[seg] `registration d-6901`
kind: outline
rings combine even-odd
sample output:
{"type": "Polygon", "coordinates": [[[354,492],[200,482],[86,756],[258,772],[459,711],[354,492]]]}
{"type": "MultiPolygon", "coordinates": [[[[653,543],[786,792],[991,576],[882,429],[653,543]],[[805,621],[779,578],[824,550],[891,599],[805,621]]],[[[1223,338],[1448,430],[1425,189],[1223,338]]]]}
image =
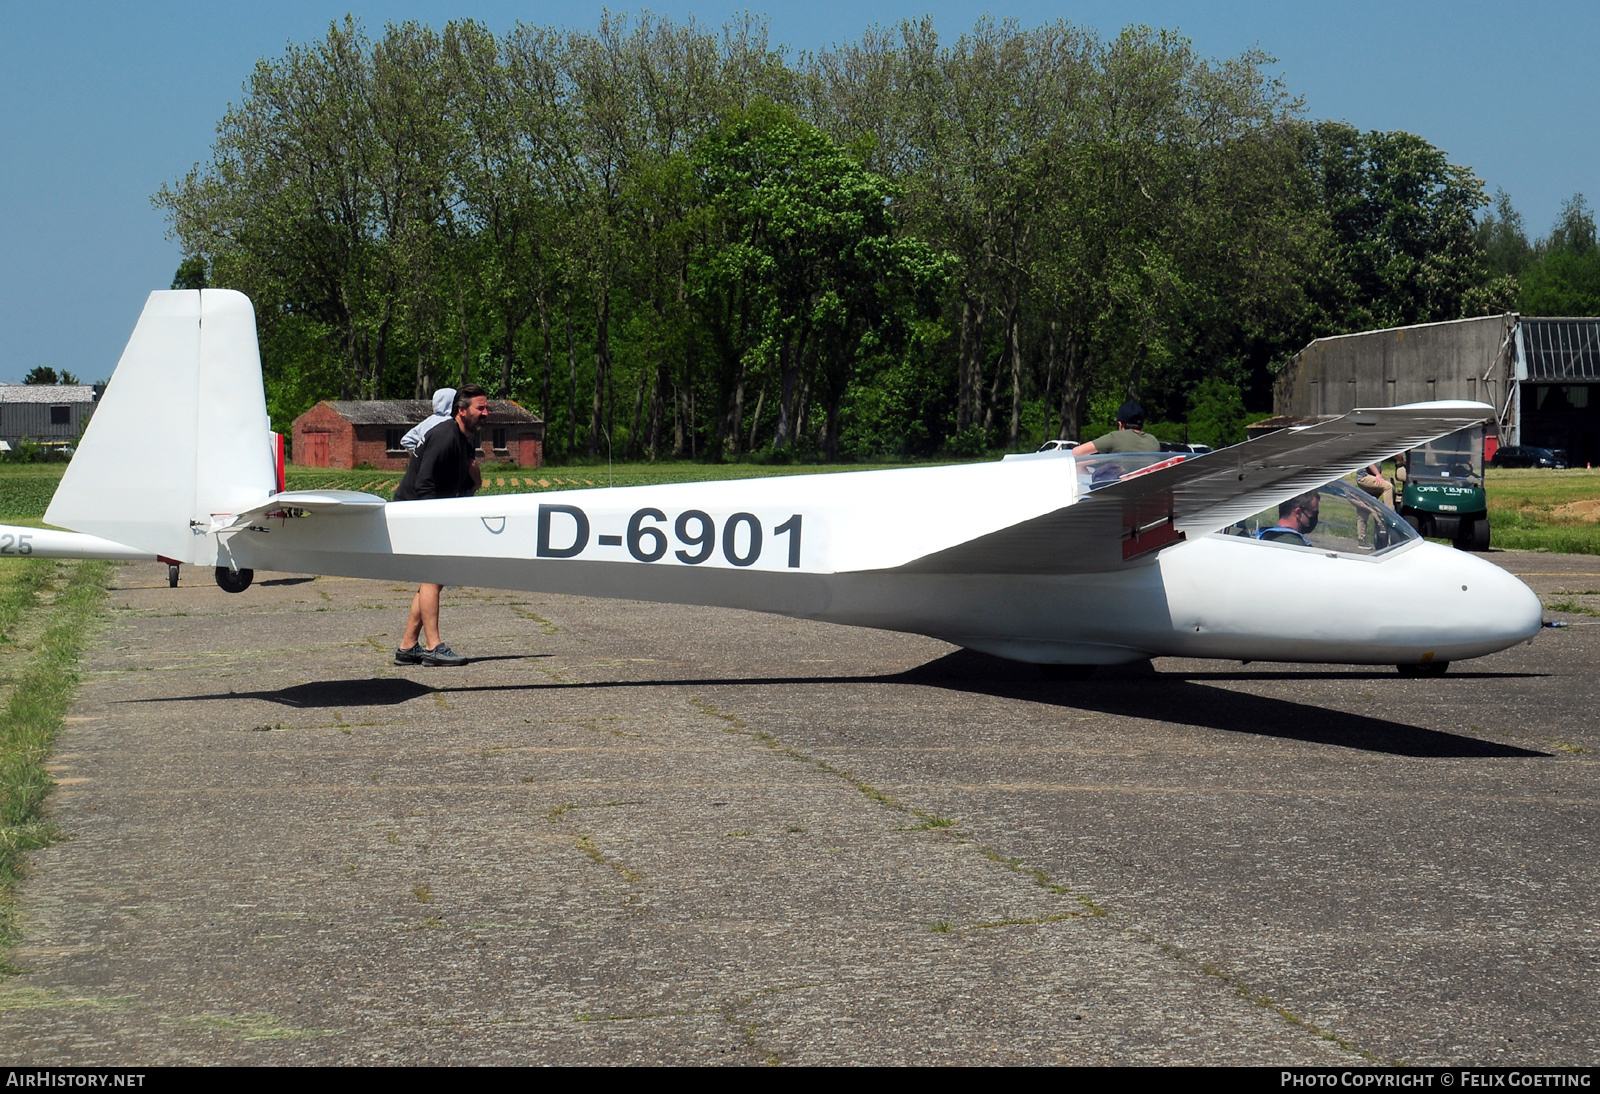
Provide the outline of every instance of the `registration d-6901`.
{"type": "Polygon", "coordinates": [[[757,565],[765,556],[768,568],[800,569],[802,555],[803,515],[795,512],[765,523],[753,512],[736,512],[717,518],[698,508],[670,513],[648,505],[625,515],[609,514],[592,518],[582,507],[566,504],[540,504],[538,512],[536,557],[554,559],[586,558],[598,561],[631,559],[643,563],[671,562],[694,566],[717,560],[740,569],[757,565]],[[601,530],[608,524],[616,524],[613,530],[601,530]]]}

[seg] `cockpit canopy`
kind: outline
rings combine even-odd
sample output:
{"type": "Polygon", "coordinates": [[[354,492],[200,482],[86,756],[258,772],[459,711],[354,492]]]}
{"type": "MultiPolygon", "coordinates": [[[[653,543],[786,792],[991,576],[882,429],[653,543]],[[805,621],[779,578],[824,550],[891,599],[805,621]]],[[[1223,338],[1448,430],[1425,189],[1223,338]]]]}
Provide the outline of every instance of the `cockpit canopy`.
{"type": "MultiPolygon", "coordinates": [[[[1363,557],[1372,557],[1418,539],[1418,534],[1394,511],[1345,480],[1338,480],[1262,511],[1223,530],[1221,534],[1243,537],[1269,543],[1363,557]]],[[[1080,496],[1142,473],[1183,461],[1186,456],[1160,452],[1096,455],[1078,458],[1076,471],[1080,496]]]]}
{"type": "Polygon", "coordinates": [[[1396,512],[1349,483],[1339,480],[1263,511],[1224,530],[1223,534],[1252,538],[1260,541],[1363,557],[1377,556],[1420,537],[1396,512]]]}

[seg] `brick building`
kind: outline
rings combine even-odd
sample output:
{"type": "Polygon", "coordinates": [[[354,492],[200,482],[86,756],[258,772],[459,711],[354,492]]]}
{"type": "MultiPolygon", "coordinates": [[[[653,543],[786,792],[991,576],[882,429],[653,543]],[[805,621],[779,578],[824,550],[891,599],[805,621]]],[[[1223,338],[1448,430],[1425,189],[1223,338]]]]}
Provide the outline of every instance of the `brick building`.
{"type": "MultiPolygon", "coordinates": [[[[410,455],[399,444],[405,433],[431,414],[431,404],[425,400],[388,400],[380,401],[322,401],[293,422],[292,455],[294,465],[348,469],[360,464],[386,470],[403,470],[410,455]]],[[[481,430],[481,460],[515,463],[523,467],[537,467],[541,464],[544,423],[512,400],[491,400],[489,420],[481,430]]]]}

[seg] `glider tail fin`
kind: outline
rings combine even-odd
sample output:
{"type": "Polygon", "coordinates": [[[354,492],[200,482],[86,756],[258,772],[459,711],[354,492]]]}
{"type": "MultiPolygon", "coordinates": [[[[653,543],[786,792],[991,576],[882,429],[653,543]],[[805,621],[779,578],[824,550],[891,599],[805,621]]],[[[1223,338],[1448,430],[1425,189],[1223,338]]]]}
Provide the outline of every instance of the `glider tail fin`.
{"type": "Polygon", "coordinates": [[[231,290],[153,291],[45,516],[47,523],[88,533],[185,563],[213,565],[217,559],[214,518],[260,506],[277,486],[253,311],[249,298],[231,290]]]}

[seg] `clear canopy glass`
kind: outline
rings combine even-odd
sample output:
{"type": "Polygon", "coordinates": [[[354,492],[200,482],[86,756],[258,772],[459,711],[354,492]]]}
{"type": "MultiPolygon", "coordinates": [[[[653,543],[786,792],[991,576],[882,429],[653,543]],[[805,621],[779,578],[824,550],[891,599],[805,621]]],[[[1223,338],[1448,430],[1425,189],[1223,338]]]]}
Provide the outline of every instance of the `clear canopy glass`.
{"type": "Polygon", "coordinates": [[[1259,541],[1359,556],[1373,556],[1417,539],[1417,533],[1394,511],[1347,481],[1338,480],[1261,512],[1226,529],[1223,534],[1251,538],[1259,541]]]}

